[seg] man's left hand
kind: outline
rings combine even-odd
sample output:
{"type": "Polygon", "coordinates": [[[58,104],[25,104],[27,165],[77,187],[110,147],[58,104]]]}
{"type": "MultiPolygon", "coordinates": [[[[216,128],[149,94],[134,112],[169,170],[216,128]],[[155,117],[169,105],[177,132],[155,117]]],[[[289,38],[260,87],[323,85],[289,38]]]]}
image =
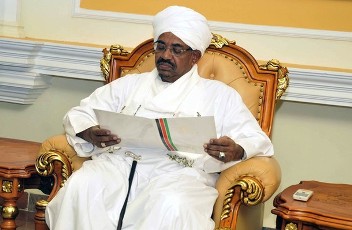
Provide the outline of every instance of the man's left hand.
{"type": "Polygon", "coordinates": [[[224,136],[219,138],[210,140],[209,143],[204,144],[204,151],[216,159],[225,162],[236,161],[242,159],[244,155],[244,150],[240,145],[236,144],[234,140],[226,136],[224,136]]]}

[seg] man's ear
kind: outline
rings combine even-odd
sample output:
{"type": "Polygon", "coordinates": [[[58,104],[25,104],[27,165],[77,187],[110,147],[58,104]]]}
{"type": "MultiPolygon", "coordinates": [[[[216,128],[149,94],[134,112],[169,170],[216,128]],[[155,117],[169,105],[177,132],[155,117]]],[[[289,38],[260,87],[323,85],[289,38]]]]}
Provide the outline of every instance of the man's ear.
{"type": "Polygon", "coordinates": [[[200,51],[198,50],[194,50],[193,52],[192,59],[192,63],[193,65],[197,63],[201,57],[202,56],[200,51]]]}

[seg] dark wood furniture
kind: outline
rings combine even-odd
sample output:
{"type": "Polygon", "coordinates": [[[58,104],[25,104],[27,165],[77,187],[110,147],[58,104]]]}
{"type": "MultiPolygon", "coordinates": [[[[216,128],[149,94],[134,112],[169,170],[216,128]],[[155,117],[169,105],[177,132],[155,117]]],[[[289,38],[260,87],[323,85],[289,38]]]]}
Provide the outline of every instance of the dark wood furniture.
{"type": "Polygon", "coordinates": [[[0,138],[0,181],[1,187],[0,192],[0,196],[4,201],[2,209],[2,214],[3,220],[0,226],[2,230],[11,230],[16,229],[15,219],[18,214],[17,201],[23,193],[27,184],[32,186],[33,182],[29,180],[32,176],[37,174],[35,167],[35,163],[40,146],[40,143],[6,138],[0,138]]]}
{"type": "Polygon", "coordinates": [[[312,230],[321,229],[325,230],[340,229],[352,229],[352,185],[344,184],[334,184],[315,181],[304,181],[299,184],[291,186],[276,196],[274,203],[275,208],[271,212],[277,216],[277,224],[276,229],[287,230],[312,230]],[[307,202],[301,201],[297,201],[293,199],[293,193],[298,189],[306,189],[311,190],[314,192],[311,198],[307,202]]]}

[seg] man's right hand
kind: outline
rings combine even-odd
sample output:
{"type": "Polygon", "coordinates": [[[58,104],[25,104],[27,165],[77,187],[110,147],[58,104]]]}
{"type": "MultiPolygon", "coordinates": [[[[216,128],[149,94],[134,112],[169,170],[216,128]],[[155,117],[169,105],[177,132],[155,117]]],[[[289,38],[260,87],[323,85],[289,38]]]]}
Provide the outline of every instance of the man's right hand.
{"type": "Polygon", "coordinates": [[[121,140],[117,135],[113,134],[111,134],[111,131],[106,129],[102,129],[98,126],[93,126],[75,135],[87,141],[98,147],[103,148],[108,146],[115,145],[121,142],[121,140]]]}

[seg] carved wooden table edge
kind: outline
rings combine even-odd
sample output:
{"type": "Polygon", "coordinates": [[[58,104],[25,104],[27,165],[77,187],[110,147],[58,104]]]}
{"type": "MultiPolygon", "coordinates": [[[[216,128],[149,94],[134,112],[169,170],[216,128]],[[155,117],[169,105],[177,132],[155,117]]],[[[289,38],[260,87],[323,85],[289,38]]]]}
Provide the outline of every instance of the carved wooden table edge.
{"type": "Polygon", "coordinates": [[[352,185],[346,184],[337,184],[315,181],[301,181],[299,184],[290,186],[276,196],[273,202],[274,208],[271,212],[277,216],[277,229],[288,230],[303,230],[307,229],[311,230],[316,229],[347,229],[352,230],[352,185]],[[311,190],[313,191],[313,195],[307,202],[294,200],[292,196],[295,191],[301,188],[311,190]]]}

